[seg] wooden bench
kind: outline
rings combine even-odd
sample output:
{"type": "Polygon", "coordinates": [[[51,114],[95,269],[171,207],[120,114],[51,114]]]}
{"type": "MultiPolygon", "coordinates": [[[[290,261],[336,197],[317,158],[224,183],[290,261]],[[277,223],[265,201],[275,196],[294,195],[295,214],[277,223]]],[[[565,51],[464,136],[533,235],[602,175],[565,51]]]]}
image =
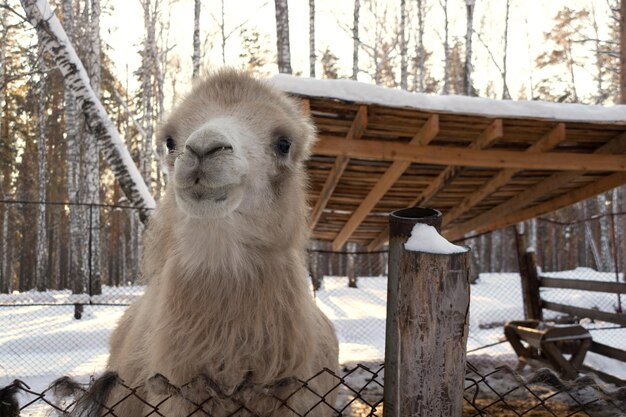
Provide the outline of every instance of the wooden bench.
{"type": "Polygon", "coordinates": [[[568,379],[575,378],[588,350],[592,344],[592,338],[589,332],[583,327],[579,325],[549,325],[544,322],[535,320],[520,320],[507,323],[504,330],[505,336],[519,357],[524,358],[546,359],[562,376],[568,379]],[[569,360],[563,356],[567,354],[571,356],[569,360]],[[522,341],[526,342],[528,346],[523,345],[522,341]]]}

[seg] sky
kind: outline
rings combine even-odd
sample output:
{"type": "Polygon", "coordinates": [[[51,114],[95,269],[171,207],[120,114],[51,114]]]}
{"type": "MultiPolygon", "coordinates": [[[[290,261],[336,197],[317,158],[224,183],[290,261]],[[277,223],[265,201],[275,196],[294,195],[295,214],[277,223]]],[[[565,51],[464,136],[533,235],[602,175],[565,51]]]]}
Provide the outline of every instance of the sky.
{"type": "MultiPolygon", "coordinates": [[[[544,48],[543,33],[550,30],[557,11],[566,5],[573,9],[595,6],[598,16],[604,16],[607,10],[606,0],[512,0],[509,20],[508,81],[511,95],[516,98],[521,87],[529,88],[534,59],[544,48]]],[[[140,65],[139,49],[144,30],[142,12],[139,0],[106,0],[101,26],[103,39],[109,46],[120,80],[128,79],[131,90],[137,86],[132,74],[140,65]]],[[[316,0],[316,47],[321,52],[328,46],[339,59],[339,74],[347,77],[351,74],[352,58],[351,22],[354,2],[350,0],[316,0]]],[[[177,0],[169,3],[162,2],[162,10],[171,16],[171,27],[169,36],[171,48],[170,56],[180,59],[181,69],[176,73],[178,89],[185,90],[191,86],[191,66],[193,19],[193,0],[177,0]]],[[[247,28],[256,27],[266,36],[269,48],[275,51],[275,13],[273,0],[225,1],[226,32],[241,26],[247,28]]],[[[505,0],[476,0],[474,24],[496,59],[501,62],[505,9],[505,0]]],[[[289,0],[291,54],[293,71],[308,76],[309,61],[308,36],[309,15],[308,0],[289,0]]],[[[426,47],[434,52],[431,59],[435,66],[435,76],[443,70],[443,12],[437,0],[432,0],[426,19],[426,47]]],[[[201,39],[212,39],[213,47],[205,58],[205,63],[214,68],[222,65],[217,19],[220,13],[220,1],[203,2],[201,21],[201,39]]],[[[474,36],[475,61],[474,84],[480,91],[484,91],[490,80],[494,83],[497,91],[501,91],[500,73],[490,59],[486,47],[474,36]]],[[[449,0],[450,37],[465,38],[465,13],[464,0],[449,0]]],[[[227,44],[226,65],[237,65],[239,52],[239,30],[235,30],[227,44]]],[[[590,94],[595,87],[591,80],[591,74],[583,68],[578,68],[576,73],[582,94],[590,94]]],[[[392,26],[397,18],[399,1],[379,1],[379,7],[388,7],[388,26],[392,26]]],[[[361,32],[366,39],[374,29],[366,4],[362,4],[362,23],[361,32]]],[[[371,82],[369,76],[364,73],[359,76],[360,81],[371,82]]],[[[409,15],[409,25],[417,25],[415,16],[409,15]]],[[[608,24],[605,19],[600,26],[606,29],[608,24]]],[[[366,55],[361,51],[361,62],[365,61],[366,55]]],[[[534,84],[541,74],[534,73],[534,84]]],[[[321,74],[321,64],[316,70],[321,74]]]]}

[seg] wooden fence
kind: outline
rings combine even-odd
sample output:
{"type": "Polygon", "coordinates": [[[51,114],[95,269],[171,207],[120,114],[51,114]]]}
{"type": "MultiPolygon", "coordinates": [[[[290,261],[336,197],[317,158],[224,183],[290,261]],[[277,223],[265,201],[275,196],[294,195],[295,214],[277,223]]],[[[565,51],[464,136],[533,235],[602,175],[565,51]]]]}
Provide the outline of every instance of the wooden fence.
{"type": "MultiPolygon", "coordinates": [[[[527,249],[526,241],[524,234],[517,234],[517,241],[520,271],[524,303],[524,310],[526,318],[534,320],[543,320],[543,310],[546,309],[562,313],[577,320],[584,318],[606,322],[626,327],[626,317],[620,305],[615,312],[603,311],[596,309],[565,304],[547,300],[541,297],[541,288],[548,288],[607,293],[621,295],[626,295],[626,283],[621,282],[595,281],[572,278],[555,278],[542,275],[537,265],[535,252],[527,249]]],[[[626,351],[594,341],[589,351],[614,359],[626,362],[626,351]]],[[[617,378],[594,370],[599,374],[613,380],[617,378]]],[[[626,382],[618,380],[615,382],[626,382]]]]}

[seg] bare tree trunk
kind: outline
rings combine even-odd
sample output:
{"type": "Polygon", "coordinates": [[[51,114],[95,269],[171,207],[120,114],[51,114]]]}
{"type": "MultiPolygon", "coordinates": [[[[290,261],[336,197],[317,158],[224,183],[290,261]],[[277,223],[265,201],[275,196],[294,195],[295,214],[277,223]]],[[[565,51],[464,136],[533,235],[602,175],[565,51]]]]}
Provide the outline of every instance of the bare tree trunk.
{"type": "Polygon", "coordinates": [[[626,0],[622,0],[620,3],[620,14],[619,18],[620,22],[620,46],[619,51],[620,85],[620,104],[626,104],[626,0]]]}
{"type": "Polygon", "coordinates": [[[475,0],[466,0],[466,34],[465,62],[464,67],[464,78],[463,82],[465,89],[465,95],[470,96],[475,96],[472,79],[472,72],[473,68],[472,63],[472,55],[473,51],[472,46],[473,24],[473,17],[475,4],[475,0]]]}
{"type": "Polygon", "coordinates": [[[0,134],[4,139],[4,135],[5,97],[5,91],[6,87],[5,82],[6,53],[7,45],[8,26],[6,23],[7,9],[1,7],[0,12],[0,114],[2,115],[0,118],[0,134]]]}
{"type": "MultiPolygon", "coordinates": [[[[69,206],[69,228],[68,232],[69,242],[69,278],[74,293],[82,293],[84,289],[83,279],[85,272],[83,263],[81,238],[82,222],[82,208],[76,205],[79,201],[80,155],[80,146],[78,136],[78,123],[76,98],[67,80],[65,80],[64,91],[64,110],[66,145],[68,201],[73,204],[69,206]]],[[[74,41],[74,14],[72,0],[63,0],[62,6],[65,29],[70,40],[74,41]]]]}
{"type": "MultiPolygon", "coordinates": [[[[8,28],[6,24],[7,9],[3,8],[0,11],[0,138],[6,140],[8,131],[5,120],[7,113],[5,99],[5,91],[6,87],[5,82],[6,53],[7,43],[8,28]]],[[[2,211],[2,230],[0,239],[0,293],[8,293],[10,285],[9,283],[10,279],[8,273],[8,252],[10,247],[8,228],[10,204],[3,204],[2,211]]],[[[5,166],[2,171],[3,177],[0,191],[0,195],[5,199],[10,183],[10,173],[9,164],[5,163],[5,166]]]]}
{"type": "Polygon", "coordinates": [[[574,102],[578,102],[577,87],[574,68],[574,59],[572,49],[572,45],[569,41],[566,47],[567,49],[568,59],[567,63],[570,74],[574,102]]]}
{"type": "Polygon", "coordinates": [[[21,0],[22,5],[29,21],[36,29],[44,46],[51,54],[57,67],[61,72],[76,96],[90,131],[95,134],[106,157],[107,161],[129,201],[139,209],[143,220],[147,220],[155,204],[132,159],[113,123],[107,114],[102,104],[91,88],[88,75],[77,55],[63,28],[46,0],[21,0]]]}
{"type": "Polygon", "coordinates": [[[315,0],[309,0],[309,51],[310,77],[315,79],[316,73],[316,62],[315,39],[315,0]]]}
{"type": "MultiPolygon", "coordinates": [[[[100,202],[100,186],[99,151],[94,134],[88,133],[84,149],[86,193],[86,202],[96,206],[90,206],[87,216],[88,226],[88,235],[84,243],[89,242],[88,259],[90,281],[86,286],[91,294],[101,294],[100,245],[100,212],[97,206],[100,202]]],[[[88,57],[87,58],[88,63],[87,67],[91,86],[95,94],[99,99],[101,76],[100,41],[100,0],[90,0],[88,57]]]]}
{"type": "Polygon", "coordinates": [[[506,5],[505,26],[504,37],[503,65],[502,75],[503,81],[503,88],[502,99],[511,99],[510,93],[508,89],[507,80],[507,62],[508,36],[509,20],[510,4],[510,0],[506,0],[506,5]]]}
{"type": "Polygon", "coordinates": [[[407,15],[406,4],[406,0],[400,0],[400,56],[401,60],[400,67],[400,86],[402,90],[408,90],[408,51],[406,35],[406,25],[407,15]]]}
{"type": "Polygon", "coordinates": [[[148,189],[152,190],[152,171],[153,153],[154,118],[153,99],[154,85],[153,81],[154,77],[154,69],[157,64],[155,51],[156,23],[156,18],[158,2],[153,3],[152,0],[142,0],[144,12],[145,37],[144,42],[144,51],[142,65],[142,86],[141,101],[143,114],[142,121],[145,133],[144,142],[142,148],[141,162],[142,166],[142,174],[148,189]]]}
{"type": "Polygon", "coordinates": [[[603,83],[603,76],[602,53],[599,28],[597,20],[596,11],[593,2],[591,3],[592,25],[595,39],[593,40],[595,49],[594,51],[596,59],[596,68],[597,74],[596,78],[597,88],[597,93],[596,100],[595,104],[601,104],[605,99],[608,95],[604,92],[603,83]]]}
{"type": "Polygon", "coordinates": [[[360,6],[360,0],[355,0],[354,3],[353,28],[352,27],[353,43],[353,63],[351,80],[357,80],[357,77],[359,69],[359,43],[360,45],[359,36],[359,28],[360,6]]]}
{"type": "Polygon", "coordinates": [[[220,10],[221,22],[220,28],[221,36],[221,45],[222,57],[223,65],[227,64],[226,63],[225,54],[227,37],[225,31],[225,12],[224,8],[225,8],[224,0],[221,0],[221,12],[220,10]]]}
{"type": "MultiPolygon", "coordinates": [[[[46,199],[46,171],[47,167],[46,136],[46,119],[45,115],[46,93],[46,88],[45,75],[41,72],[37,85],[37,118],[38,134],[37,138],[38,178],[38,200],[42,203],[38,204],[37,217],[36,242],[35,244],[36,252],[36,264],[35,268],[36,278],[36,286],[38,291],[44,291],[46,288],[46,227],[46,207],[44,203],[46,199]]],[[[38,68],[42,71],[44,66],[43,59],[43,53],[39,53],[38,68]]]]}
{"type": "MultiPolygon", "coordinates": [[[[526,37],[528,48],[528,52],[529,68],[533,68],[533,64],[531,46],[529,31],[529,26],[527,17],[525,17],[526,37]]],[[[534,81],[532,71],[529,71],[529,91],[530,89],[529,99],[531,100],[535,97],[534,90],[534,81]]]]}
{"type": "Polygon", "coordinates": [[[0,252],[0,293],[11,293],[11,277],[9,273],[9,250],[11,243],[9,240],[9,213],[11,205],[6,203],[3,208],[2,235],[0,243],[1,243],[0,252]]]}
{"type": "Polygon", "coordinates": [[[426,60],[424,42],[424,0],[417,0],[417,14],[419,27],[417,31],[417,39],[416,62],[416,88],[418,92],[424,92],[425,88],[425,62],[426,60]]]}
{"type": "MultiPolygon", "coordinates": [[[[156,43],[152,45],[152,50],[155,64],[156,98],[157,109],[156,120],[160,123],[165,112],[164,101],[165,96],[164,89],[167,67],[167,53],[169,49],[169,31],[171,19],[171,14],[169,14],[165,24],[160,25],[159,38],[164,42],[160,52],[156,43]]],[[[155,196],[157,200],[160,200],[162,189],[162,183],[161,166],[157,162],[156,167],[156,179],[155,196]]],[[[156,22],[158,17],[158,10],[155,9],[154,21],[156,22]]]]}
{"type": "Polygon", "coordinates": [[[291,74],[292,72],[290,57],[289,27],[288,4],[288,0],[275,0],[276,22],[277,44],[277,59],[278,69],[280,73],[284,73],[291,74]]]}
{"type": "Polygon", "coordinates": [[[194,79],[199,76],[200,68],[201,53],[200,48],[200,28],[199,24],[200,20],[201,4],[201,0],[194,0],[194,20],[193,43],[193,58],[192,56],[193,67],[192,78],[194,79]]]}
{"type": "Polygon", "coordinates": [[[450,93],[450,73],[449,69],[450,59],[449,32],[448,4],[448,0],[440,0],[440,4],[443,10],[444,14],[444,82],[442,94],[446,95],[450,93]]]}

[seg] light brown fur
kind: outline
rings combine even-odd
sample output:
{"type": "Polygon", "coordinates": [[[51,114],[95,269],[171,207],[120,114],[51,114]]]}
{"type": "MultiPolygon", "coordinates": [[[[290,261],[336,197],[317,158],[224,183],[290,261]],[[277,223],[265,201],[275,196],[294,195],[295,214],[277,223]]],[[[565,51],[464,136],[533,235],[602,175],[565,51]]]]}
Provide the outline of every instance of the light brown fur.
{"type": "MultiPolygon", "coordinates": [[[[249,387],[245,406],[254,412],[277,416],[296,415],[270,398],[273,394],[284,398],[296,389],[295,379],[307,380],[325,367],[337,371],[338,346],[333,326],[314,303],[306,277],[305,251],[308,235],[304,162],[315,134],[311,121],[300,112],[297,103],[251,77],[229,70],[223,70],[196,84],[191,93],[171,114],[158,137],[158,146],[169,174],[168,190],[151,220],[146,234],[143,271],[147,286],[145,294],[129,308],[111,337],[108,369],[116,371],[129,386],[143,385],[155,373],[163,374],[172,384],[180,386],[202,375],[216,381],[224,392],[230,392],[243,382],[249,387]],[[220,151],[204,165],[202,173],[188,170],[198,162],[191,161],[185,145],[191,135],[215,136],[206,124],[223,118],[229,123],[236,121],[233,131],[245,133],[233,140],[233,151],[220,151]],[[220,199],[186,203],[184,192],[200,174],[206,186],[198,192],[213,196],[211,181],[229,183],[220,199]],[[288,138],[292,145],[286,157],[277,148],[278,138],[288,138]],[[176,141],[177,150],[168,154],[164,143],[169,136],[176,141]]],[[[302,415],[319,401],[318,397],[301,388],[287,403],[302,415]]],[[[187,400],[173,397],[158,409],[169,417],[188,415],[193,408],[187,400]]],[[[150,408],[131,398],[115,408],[116,415],[123,417],[138,416],[150,408]]],[[[322,396],[331,391],[336,379],[326,373],[310,381],[310,387],[322,396]]],[[[229,415],[234,406],[227,400],[209,402],[204,408],[213,415],[229,415]]],[[[191,386],[190,397],[199,402],[208,397],[206,390],[191,386]]],[[[309,416],[328,416],[332,410],[323,404],[314,408],[309,416]]],[[[108,405],[124,397],[124,389],[115,388],[108,405]]],[[[156,395],[143,388],[139,393],[156,402],[156,395]]],[[[334,392],[325,398],[328,403],[334,402],[334,392]]]]}

